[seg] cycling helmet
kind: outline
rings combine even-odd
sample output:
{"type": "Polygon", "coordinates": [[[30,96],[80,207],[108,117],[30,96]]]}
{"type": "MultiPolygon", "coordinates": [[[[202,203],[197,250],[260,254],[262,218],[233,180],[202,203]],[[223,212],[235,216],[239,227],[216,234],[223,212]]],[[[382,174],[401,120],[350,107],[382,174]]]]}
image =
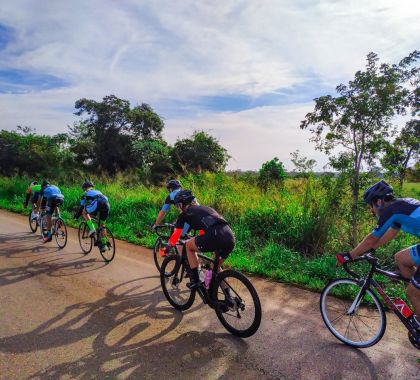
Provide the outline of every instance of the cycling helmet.
{"type": "Polygon", "coordinates": [[[174,179],[172,179],[168,181],[166,185],[167,189],[172,191],[177,189],[181,188],[181,184],[178,180],[174,179]]]}
{"type": "Polygon", "coordinates": [[[392,186],[387,183],[386,181],[382,180],[367,188],[369,189],[365,190],[363,198],[365,203],[370,204],[376,199],[381,199],[387,196],[392,194],[393,190],[392,186]]]}
{"type": "Polygon", "coordinates": [[[176,195],[174,199],[174,204],[176,205],[181,204],[185,205],[186,204],[190,204],[195,198],[191,190],[180,190],[176,195]]]}
{"type": "Polygon", "coordinates": [[[33,185],[38,185],[38,182],[36,181],[34,181],[30,184],[33,185]]]}
{"type": "Polygon", "coordinates": [[[41,185],[41,187],[45,187],[51,184],[50,183],[48,180],[44,179],[41,185]]]}
{"type": "Polygon", "coordinates": [[[93,183],[89,181],[85,181],[82,185],[83,186],[81,186],[83,190],[87,188],[94,187],[94,184],[93,183]]]}

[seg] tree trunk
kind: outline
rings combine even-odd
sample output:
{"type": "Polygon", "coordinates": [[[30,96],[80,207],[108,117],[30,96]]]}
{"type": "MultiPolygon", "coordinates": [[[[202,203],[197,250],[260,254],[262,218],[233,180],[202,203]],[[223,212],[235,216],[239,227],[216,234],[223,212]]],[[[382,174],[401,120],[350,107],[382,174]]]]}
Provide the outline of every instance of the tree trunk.
{"type": "Polygon", "coordinates": [[[355,173],[355,176],[353,180],[352,189],[352,195],[351,218],[351,243],[354,248],[358,243],[358,233],[357,229],[358,221],[358,201],[360,188],[359,187],[359,175],[355,173]]]}

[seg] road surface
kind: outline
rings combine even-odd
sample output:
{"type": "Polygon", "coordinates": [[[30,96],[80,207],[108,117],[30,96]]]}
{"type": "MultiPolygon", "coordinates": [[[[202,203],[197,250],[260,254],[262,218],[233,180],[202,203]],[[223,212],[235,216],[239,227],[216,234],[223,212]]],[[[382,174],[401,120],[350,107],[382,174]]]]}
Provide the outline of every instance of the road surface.
{"type": "Polygon", "coordinates": [[[231,336],[218,321],[213,311],[196,300],[190,311],[181,313],[175,310],[164,299],[150,250],[119,241],[115,260],[106,266],[96,249],[86,257],[81,253],[75,231],[70,229],[69,242],[64,250],[58,251],[54,243],[42,244],[38,234],[29,233],[28,218],[0,210],[0,379],[272,379],[420,379],[419,353],[408,343],[406,330],[392,315],[388,314],[388,328],[382,341],[372,348],[360,350],[349,348],[338,342],[324,327],[318,308],[319,295],[308,291],[258,278],[251,278],[260,296],[263,309],[263,319],[259,331],[251,338],[241,339],[231,336]]]}

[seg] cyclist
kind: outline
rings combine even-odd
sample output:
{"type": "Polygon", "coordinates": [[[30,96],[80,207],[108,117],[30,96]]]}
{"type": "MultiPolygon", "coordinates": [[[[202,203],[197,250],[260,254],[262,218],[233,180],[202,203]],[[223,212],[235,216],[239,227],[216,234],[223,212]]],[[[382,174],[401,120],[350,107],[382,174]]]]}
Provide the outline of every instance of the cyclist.
{"type": "Polygon", "coordinates": [[[209,207],[197,205],[193,193],[189,190],[181,190],[176,195],[174,199],[175,205],[181,212],[177,219],[174,232],[170,238],[167,246],[164,247],[167,254],[176,244],[181,235],[184,224],[187,223],[195,230],[201,230],[200,235],[192,238],[186,242],[186,249],[189,265],[191,269],[191,282],[187,285],[191,290],[201,285],[199,278],[199,265],[197,251],[206,252],[214,252],[222,264],[235,247],[235,237],[226,220],[213,209],[209,207]]]}
{"type": "Polygon", "coordinates": [[[51,219],[56,207],[62,205],[64,201],[64,197],[60,190],[57,186],[50,184],[48,180],[43,180],[42,185],[41,183],[40,199],[38,199],[37,207],[39,208],[45,199],[46,205],[46,225],[47,233],[43,239],[44,243],[48,242],[52,240],[52,235],[51,230],[52,224],[51,219]]]}
{"type": "Polygon", "coordinates": [[[37,218],[37,204],[39,197],[40,192],[41,190],[41,186],[37,181],[33,181],[29,186],[26,191],[26,198],[23,204],[24,208],[26,209],[28,205],[29,200],[30,200],[32,208],[31,218],[32,220],[37,218]]]}
{"type": "MultiPolygon", "coordinates": [[[[349,252],[337,255],[337,263],[342,264],[355,258],[371,249],[375,249],[387,243],[396,237],[400,230],[402,230],[420,238],[420,201],[410,198],[397,199],[392,195],[393,189],[386,181],[382,180],[369,187],[364,194],[364,201],[370,206],[372,213],[379,217],[378,221],[372,233],[366,236],[362,242],[355,248],[349,252]]],[[[416,315],[415,317],[420,327],[420,243],[409,248],[402,250],[395,255],[395,259],[402,275],[407,278],[411,278],[411,281],[406,290],[407,296],[414,308],[416,315]]]]}
{"type": "MultiPolygon", "coordinates": [[[[171,205],[174,205],[174,201],[175,197],[182,188],[181,184],[178,180],[174,179],[169,179],[166,185],[169,194],[166,198],[164,204],[159,212],[155,222],[151,227],[155,231],[156,226],[160,224],[169,210],[171,205]]],[[[191,227],[186,223],[182,231],[182,236],[186,235],[191,227]]],[[[197,200],[194,201],[198,204],[197,200]]]]}
{"type": "Polygon", "coordinates": [[[89,228],[88,237],[93,236],[96,232],[94,224],[91,218],[91,215],[99,214],[99,219],[102,227],[102,236],[98,237],[97,243],[102,252],[106,251],[108,248],[106,236],[105,222],[109,215],[110,207],[108,200],[108,198],[99,191],[94,189],[94,185],[91,181],[86,181],[81,186],[84,192],[81,198],[80,204],[80,208],[74,216],[76,220],[82,215],[89,228]]]}

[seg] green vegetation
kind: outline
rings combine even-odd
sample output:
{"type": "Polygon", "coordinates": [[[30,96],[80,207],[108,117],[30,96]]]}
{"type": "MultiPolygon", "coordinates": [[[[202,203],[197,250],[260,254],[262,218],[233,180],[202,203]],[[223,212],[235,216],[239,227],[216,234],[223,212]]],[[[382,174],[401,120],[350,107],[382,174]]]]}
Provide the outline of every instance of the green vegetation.
{"type": "MultiPolygon", "coordinates": [[[[341,269],[335,267],[335,253],[349,248],[348,236],[350,207],[349,203],[350,190],[345,188],[344,181],[339,178],[328,177],[301,179],[288,179],[282,188],[271,188],[268,194],[261,192],[257,177],[253,180],[247,177],[205,173],[201,175],[187,176],[181,179],[184,186],[192,189],[201,203],[212,206],[223,214],[229,222],[237,237],[237,247],[228,260],[229,265],[243,271],[261,275],[314,290],[321,290],[328,280],[344,275],[341,269]]],[[[118,238],[151,247],[156,237],[149,229],[167,194],[166,189],[159,187],[146,187],[142,185],[128,185],[121,177],[116,180],[100,181],[97,187],[110,198],[111,212],[108,224],[118,238]]],[[[31,180],[14,177],[12,178],[0,178],[0,207],[17,212],[25,212],[22,205],[24,191],[31,180]]],[[[70,225],[77,226],[77,222],[72,220],[72,211],[77,208],[81,193],[80,184],[70,184],[58,183],[65,196],[65,203],[61,213],[70,225]]],[[[388,245],[379,254],[387,265],[392,264],[394,252],[415,242],[408,235],[402,234],[399,238],[388,245]]],[[[360,233],[364,234],[370,231],[374,221],[365,211],[360,221],[360,233]]],[[[419,190],[417,185],[407,185],[405,189],[407,196],[416,196],[419,190]]],[[[173,221],[177,215],[176,210],[171,210],[165,221],[173,221]]]]}

